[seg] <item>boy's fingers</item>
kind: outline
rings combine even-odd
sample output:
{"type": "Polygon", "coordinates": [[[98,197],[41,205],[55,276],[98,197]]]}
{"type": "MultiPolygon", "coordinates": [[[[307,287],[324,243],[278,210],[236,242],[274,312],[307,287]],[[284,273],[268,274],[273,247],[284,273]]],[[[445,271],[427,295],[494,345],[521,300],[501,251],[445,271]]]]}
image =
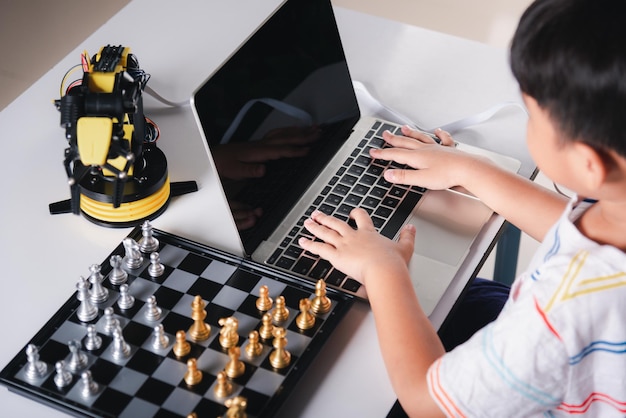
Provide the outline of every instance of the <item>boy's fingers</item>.
{"type": "Polygon", "coordinates": [[[455,142],[452,137],[450,133],[441,129],[442,128],[437,128],[434,133],[441,141],[441,145],[448,146],[454,146],[455,142]]]}

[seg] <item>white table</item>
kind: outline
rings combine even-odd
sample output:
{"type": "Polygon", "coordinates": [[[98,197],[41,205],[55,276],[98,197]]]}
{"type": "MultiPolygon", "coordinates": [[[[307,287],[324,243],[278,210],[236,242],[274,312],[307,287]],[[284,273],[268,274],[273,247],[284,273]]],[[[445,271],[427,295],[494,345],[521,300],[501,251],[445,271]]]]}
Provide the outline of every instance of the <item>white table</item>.
{"type": "MultiPolygon", "coordinates": [[[[149,86],[171,101],[185,101],[197,85],[246,38],[281,1],[232,0],[228,2],[145,0],[134,0],[0,113],[4,161],[0,168],[2,183],[0,258],[3,273],[0,300],[1,333],[0,366],[4,367],[74,291],[78,275],[87,275],[89,265],[102,261],[130,230],[102,228],[71,214],[49,216],[47,204],[70,198],[62,163],[66,142],[52,100],[58,98],[60,82],[67,69],[79,62],[80,53],[86,49],[91,55],[106,44],[130,46],[143,68],[152,75],[149,86]]],[[[353,78],[364,83],[383,103],[390,105],[426,127],[435,126],[482,111],[494,104],[511,100],[520,101],[517,86],[508,69],[507,51],[339,8],[337,17],[353,78]]],[[[377,346],[373,317],[368,305],[357,302],[333,334],[281,411],[284,417],[352,416],[385,417],[395,399],[377,346]]],[[[217,179],[209,177],[206,155],[189,107],[168,108],[146,96],[144,113],[158,123],[162,133],[159,145],[167,155],[171,181],[197,180],[200,191],[173,199],[165,213],[153,222],[155,227],[235,253],[241,250],[229,215],[223,207],[213,204],[220,194],[217,179]]],[[[489,121],[457,134],[457,139],[513,156],[523,162],[521,174],[530,178],[534,168],[524,144],[525,115],[514,108],[500,113],[489,121]]],[[[503,220],[495,215],[482,233],[471,254],[430,319],[439,327],[459,294],[489,252],[503,220]]],[[[9,416],[64,416],[61,412],[0,389],[1,410],[9,416]]]]}

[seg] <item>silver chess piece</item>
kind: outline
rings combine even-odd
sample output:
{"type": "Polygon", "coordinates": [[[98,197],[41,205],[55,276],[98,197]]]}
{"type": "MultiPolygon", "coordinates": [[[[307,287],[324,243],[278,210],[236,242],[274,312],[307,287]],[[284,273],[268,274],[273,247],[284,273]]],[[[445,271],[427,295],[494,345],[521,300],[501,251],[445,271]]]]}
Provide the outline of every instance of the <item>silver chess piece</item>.
{"type": "Polygon", "coordinates": [[[118,319],[114,315],[114,311],[112,307],[108,307],[104,309],[104,332],[109,335],[112,335],[114,330],[120,327],[120,323],[118,319]]]}
{"type": "Polygon", "coordinates": [[[25,371],[25,375],[28,380],[35,380],[42,377],[46,374],[48,367],[46,363],[40,360],[38,348],[33,344],[29,344],[26,349],[27,363],[25,371]]]}
{"type": "Polygon", "coordinates": [[[123,260],[120,255],[112,255],[109,260],[112,270],[109,276],[109,280],[112,285],[120,285],[126,282],[128,277],[128,273],[122,268],[123,260]]]}
{"type": "Polygon", "coordinates": [[[96,327],[91,324],[87,326],[87,335],[85,341],[85,348],[90,351],[98,350],[102,345],[102,338],[97,334],[96,327]]]}
{"type": "Polygon", "coordinates": [[[101,273],[101,266],[97,264],[92,264],[89,269],[90,271],[89,281],[91,284],[91,288],[90,299],[92,303],[96,304],[105,302],[108,298],[109,292],[102,284],[104,277],[101,273]]]}
{"type": "Polygon", "coordinates": [[[54,383],[58,388],[62,388],[68,386],[72,381],[72,374],[65,369],[65,360],[61,360],[56,362],[55,367],[56,373],[54,377],[54,383]]]}
{"type": "Polygon", "coordinates": [[[167,335],[165,335],[164,328],[162,324],[154,326],[153,332],[152,347],[155,349],[166,349],[169,345],[169,339],[167,335]]]}
{"type": "Polygon", "coordinates": [[[81,392],[81,396],[85,398],[92,396],[98,392],[99,388],[98,384],[94,381],[91,372],[89,370],[82,372],[81,377],[82,387],[81,392]]]}
{"type": "Polygon", "coordinates": [[[70,340],[68,343],[68,347],[70,351],[70,356],[67,365],[69,370],[73,372],[79,371],[83,369],[87,366],[88,359],[85,353],[81,351],[81,345],[80,341],[76,340],[70,340]]]}
{"type": "Polygon", "coordinates": [[[150,321],[156,321],[160,319],[162,311],[157,305],[157,302],[155,296],[149,296],[146,301],[146,305],[145,318],[150,321]]]}
{"type": "Polygon", "coordinates": [[[112,354],[113,358],[118,360],[129,356],[131,351],[130,347],[125,340],[122,334],[122,330],[119,328],[113,329],[113,337],[112,354]]]}
{"type": "Polygon", "coordinates": [[[90,296],[89,283],[84,277],[80,276],[76,286],[78,290],[77,297],[81,302],[81,303],[77,310],[77,315],[78,319],[82,322],[88,322],[96,318],[98,314],[98,309],[91,303],[90,296]]]}
{"type": "Polygon", "coordinates": [[[130,269],[137,269],[142,265],[143,261],[143,257],[140,251],[139,244],[133,239],[128,237],[123,240],[123,245],[125,249],[125,256],[123,257],[123,261],[125,266],[130,269]]]}
{"type": "Polygon", "coordinates": [[[142,231],[142,237],[139,242],[140,247],[140,251],[147,254],[158,250],[159,246],[159,241],[153,235],[153,228],[150,222],[147,220],[143,222],[141,227],[142,231]]]}
{"type": "Polygon", "coordinates": [[[164,265],[160,261],[160,257],[158,252],[152,252],[150,255],[150,265],[148,268],[148,272],[150,276],[154,278],[159,277],[164,273],[165,269],[164,265]]]}
{"type": "Polygon", "coordinates": [[[126,310],[131,308],[134,306],[135,298],[129,292],[129,288],[128,284],[122,284],[120,287],[120,295],[118,299],[117,303],[121,310],[126,310]]]}

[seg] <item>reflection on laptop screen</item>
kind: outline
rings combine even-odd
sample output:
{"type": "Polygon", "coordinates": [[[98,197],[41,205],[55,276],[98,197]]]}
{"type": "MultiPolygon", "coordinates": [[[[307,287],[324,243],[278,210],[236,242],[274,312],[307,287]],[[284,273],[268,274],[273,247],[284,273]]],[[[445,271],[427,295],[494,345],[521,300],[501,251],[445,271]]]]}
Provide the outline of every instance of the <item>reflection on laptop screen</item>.
{"type": "Polygon", "coordinates": [[[226,195],[242,238],[245,250],[249,254],[269,235],[347,138],[359,116],[358,107],[335,22],[330,2],[291,0],[283,4],[195,94],[194,102],[226,195]]]}

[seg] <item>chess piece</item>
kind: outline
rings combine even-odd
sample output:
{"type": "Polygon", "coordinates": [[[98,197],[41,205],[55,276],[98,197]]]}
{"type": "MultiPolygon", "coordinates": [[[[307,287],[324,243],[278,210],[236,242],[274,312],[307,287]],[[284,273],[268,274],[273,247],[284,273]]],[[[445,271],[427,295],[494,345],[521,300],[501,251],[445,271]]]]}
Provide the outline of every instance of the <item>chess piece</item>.
{"type": "Polygon", "coordinates": [[[73,378],[71,373],[65,369],[65,362],[62,360],[56,362],[55,367],[56,373],[54,377],[54,381],[55,385],[59,388],[63,388],[71,384],[73,378]]]}
{"type": "Polygon", "coordinates": [[[164,349],[168,347],[169,343],[169,338],[165,334],[163,325],[160,324],[155,326],[153,330],[153,334],[152,347],[155,349],[164,349]]]}
{"type": "Polygon", "coordinates": [[[150,222],[147,220],[142,223],[141,227],[142,233],[142,237],[139,241],[139,248],[141,252],[148,254],[158,250],[159,246],[159,241],[153,235],[153,228],[150,222]]]}
{"type": "Polygon", "coordinates": [[[90,351],[98,350],[102,345],[102,338],[97,334],[96,327],[91,324],[87,326],[87,336],[85,340],[85,348],[90,351]]]}
{"type": "Polygon", "coordinates": [[[77,288],[77,298],[81,303],[77,310],[77,315],[78,319],[82,322],[87,322],[91,321],[97,317],[98,313],[98,309],[91,303],[90,296],[89,283],[84,277],[80,276],[76,286],[77,288]]]}
{"type": "Polygon", "coordinates": [[[197,367],[197,360],[194,358],[190,358],[187,362],[187,370],[184,376],[184,379],[187,385],[192,386],[196,385],[200,383],[202,379],[202,373],[197,367]]]}
{"type": "Polygon", "coordinates": [[[261,321],[262,325],[259,329],[259,334],[262,339],[267,340],[271,339],[273,336],[273,330],[274,326],[272,322],[272,318],[269,313],[265,313],[262,317],[261,321]]]}
{"type": "Polygon", "coordinates": [[[113,329],[113,340],[112,351],[111,353],[113,358],[117,360],[128,357],[131,353],[131,349],[125,340],[123,336],[122,332],[120,328],[113,329]]]}
{"type": "Polygon", "coordinates": [[[228,408],[223,418],[246,418],[247,416],[246,412],[247,404],[247,398],[240,396],[236,396],[226,400],[224,405],[228,408]]]}
{"type": "Polygon", "coordinates": [[[249,358],[253,358],[258,356],[262,353],[263,349],[263,345],[259,342],[259,333],[256,331],[251,331],[248,336],[248,343],[245,349],[246,354],[249,358]]]}
{"type": "Polygon", "coordinates": [[[285,305],[285,298],[281,295],[276,298],[275,307],[272,312],[272,318],[275,323],[279,324],[287,320],[289,316],[289,311],[285,305]]]}
{"type": "Polygon", "coordinates": [[[281,369],[289,365],[291,360],[291,356],[290,352],[286,350],[287,341],[285,328],[279,327],[275,327],[273,334],[274,338],[273,343],[274,351],[269,355],[270,363],[273,367],[277,369],[281,369]]]}
{"type": "Polygon", "coordinates": [[[326,285],[325,280],[321,279],[317,281],[315,289],[315,296],[312,301],[311,307],[311,311],[315,314],[323,314],[329,312],[331,307],[331,302],[326,293],[326,285]]]}
{"type": "Polygon", "coordinates": [[[146,306],[145,317],[148,321],[153,321],[151,322],[157,321],[161,318],[162,310],[157,305],[156,297],[152,295],[147,298],[146,302],[146,306]]]}
{"type": "Polygon", "coordinates": [[[216,397],[223,398],[229,396],[232,392],[232,384],[228,380],[225,371],[221,371],[217,373],[216,379],[216,383],[214,387],[214,393],[216,397]]]}
{"type": "Polygon", "coordinates": [[[90,299],[92,303],[96,304],[105,302],[108,298],[109,292],[102,284],[104,277],[101,273],[101,266],[97,264],[92,264],[89,269],[90,271],[89,281],[91,284],[91,288],[90,299]]]}
{"type": "Polygon", "coordinates": [[[28,380],[35,380],[42,377],[47,373],[48,367],[46,363],[40,360],[38,348],[33,344],[29,344],[26,349],[27,363],[25,371],[25,375],[28,380]]]}
{"type": "Polygon", "coordinates": [[[88,359],[85,353],[81,351],[81,345],[80,341],[76,340],[71,340],[68,342],[68,346],[70,353],[69,361],[67,365],[69,370],[75,373],[83,369],[87,366],[88,359]]]}
{"type": "Polygon", "coordinates": [[[84,371],[81,375],[81,381],[82,385],[81,394],[82,397],[87,398],[97,393],[99,389],[98,385],[93,379],[92,375],[90,371],[84,371]]]}
{"type": "Polygon", "coordinates": [[[165,269],[164,265],[160,263],[160,257],[158,252],[152,252],[150,255],[150,265],[148,268],[148,273],[151,277],[155,278],[159,277],[164,274],[165,269]]]}
{"type": "Polygon", "coordinates": [[[103,329],[106,334],[111,335],[115,329],[120,327],[120,323],[118,319],[114,315],[114,311],[112,307],[108,307],[104,309],[104,324],[103,329]]]}
{"type": "Polygon", "coordinates": [[[179,330],[176,334],[176,340],[173,348],[173,352],[177,358],[183,357],[190,353],[191,347],[190,343],[186,339],[186,334],[184,330],[179,330]]]}
{"type": "Polygon", "coordinates": [[[120,285],[126,282],[128,277],[128,273],[122,268],[122,257],[119,255],[112,255],[109,260],[112,270],[109,276],[109,282],[113,285],[120,285]]]}
{"type": "Polygon", "coordinates": [[[131,308],[134,306],[135,298],[129,292],[129,285],[125,283],[120,286],[120,295],[118,299],[117,303],[121,310],[126,310],[131,308]]]}
{"type": "Polygon", "coordinates": [[[239,340],[238,329],[238,320],[233,316],[225,318],[219,319],[218,324],[222,327],[220,331],[219,341],[221,346],[226,349],[236,346],[239,340]]]}
{"type": "Polygon", "coordinates": [[[126,267],[130,269],[137,269],[142,265],[143,261],[143,257],[141,254],[138,243],[130,237],[126,237],[122,242],[125,249],[125,255],[123,258],[123,262],[126,267]]]}
{"type": "Polygon", "coordinates": [[[240,347],[235,346],[228,349],[228,355],[230,359],[227,363],[224,370],[226,374],[229,378],[233,379],[242,375],[245,371],[245,363],[239,359],[241,354],[240,347]]]}
{"type": "Polygon", "coordinates": [[[304,330],[310,329],[314,326],[315,322],[315,317],[310,311],[311,305],[311,301],[306,298],[302,298],[299,303],[300,314],[296,318],[296,324],[299,329],[304,330]]]}
{"type": "Polygon", "coordinates": [[[268,311],[272,308],[273,300],[269,296],[269,289],[267,285],[262,285],[259,289],[259,297],[256,302],[256,306],[259,311],[264,312],[268,311]]]}
{"type": "Polygon", "coordinates": [[[204,321],[207,315],[205,309],[205,304],[200,295],[196,295],[191,305],[191,317],[194,321],[188,332],[191,339],[196,342],[203,341],[207,340],[209,338],[211,329],[204,321]]]}

